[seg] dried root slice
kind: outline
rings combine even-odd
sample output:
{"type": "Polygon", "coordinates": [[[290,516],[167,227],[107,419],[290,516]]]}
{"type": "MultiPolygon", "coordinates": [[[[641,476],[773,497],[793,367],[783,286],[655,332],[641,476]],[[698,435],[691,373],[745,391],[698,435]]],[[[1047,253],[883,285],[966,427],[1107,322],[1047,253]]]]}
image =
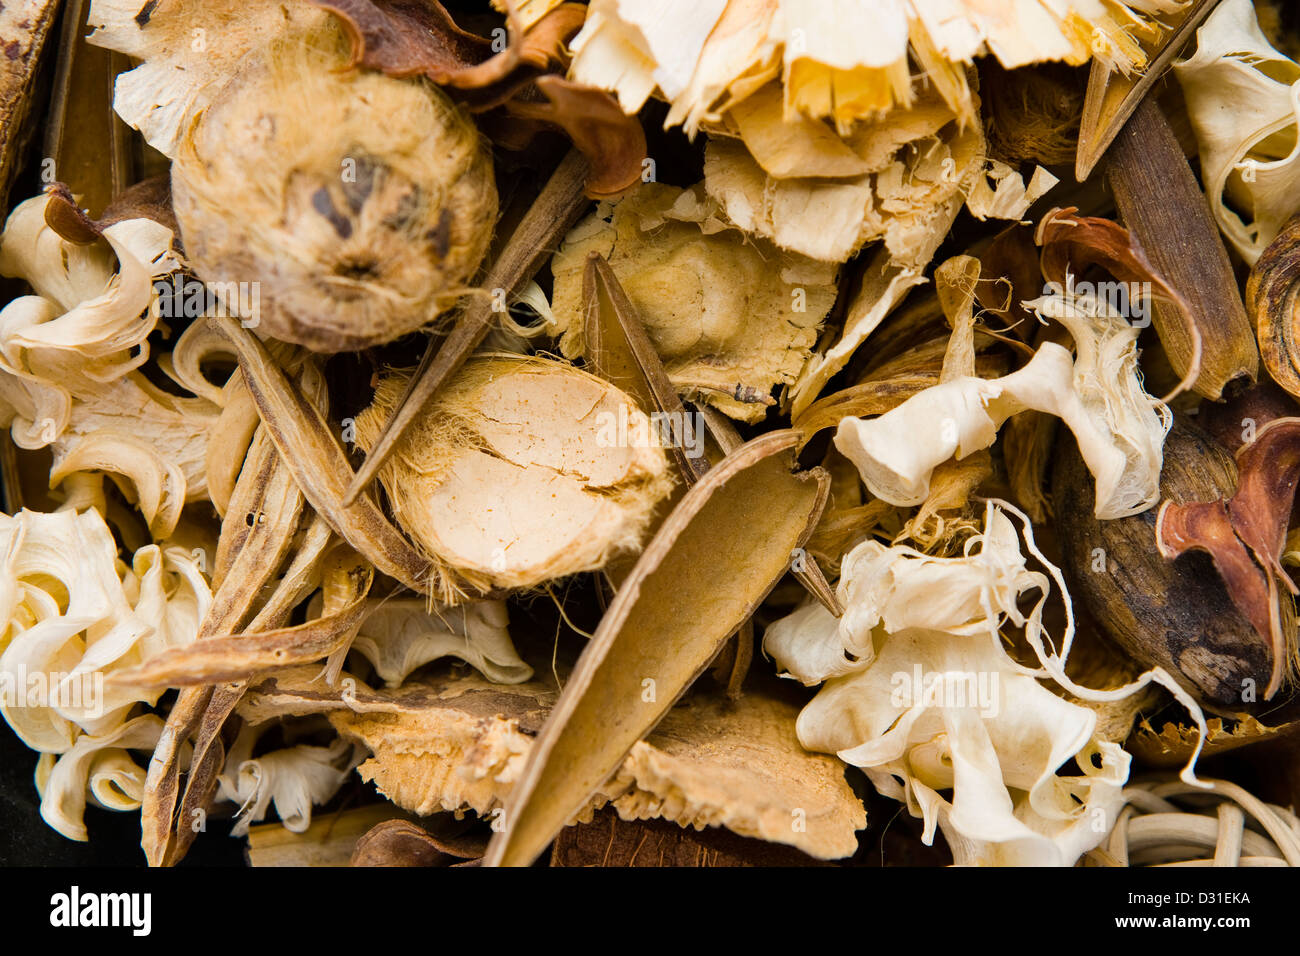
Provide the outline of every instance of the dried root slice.
{"type": "MultiPolygon", "coordinates": [[[[835,760],[801,750],[793,734],[794,706],[763,693],[750,693],[734,704],[721,695],[696,696],[670,712],[646,740],[637,744],[617,771],[573,817],[588,821],[593,811],[608,804],[625,820],[667,819],[682,827],[722,826],[740,835],[792,846],[825,860],[851,855],[857,848],[855,832],[865,826],[865,813],[835,760]]],[[[282,672],[252,688],[238,712],[250,721],[263,722],[285,715],[325,711],[341,734],[364,744],[373,754],[358,770],[398,806],[419,814],[472,811],[497,820],[521,777],[536,736],[557,698],[551,686],[535,682],[503,687],[475,678],[440,678],[388,691],[373,691],[354,681],[344,695],[314,678],[314,672],[302,669],[282,672]]]]}
{"type": "Polygon", "coordinates": [[[1300,118],[1300,66],[1275,49],[1260,30],[1252,0],[1224,0],[1198,31],[1194,55],[1174,64],[1200,150],[1202,176],[1212,212],[1226,238],[1249,265],[1253,265],[1290,216],[1300,210],[1300,143],[1297,139],[1297,123],[1300,118]]]}
{"type": "MultiPolygon", "coordinates": [[[[594,376],[560,363],[501,354],[471,359],[402,441],[380,474],[399,523],[441,565],[477,587],[530,587],[558,577],[601,568],[614,554],[636,548],[657,504],[672,488],[667,456],[649,419],[624,393],[594,376]]],[[[358,444],[369,449],[406,386],[406,377],[395,373],[381,380],[373,404],[356,418],[358,444]]]]}
{"type": "Polygon", "coordinates": [[[508,804],[505,830],[497,834],[485,862],[491,865],[528,865],[617,769],[634,745],[654,727],[788,569],[792,552],[804,543],[824,508],[829,480],[823,471],[794,473],[794,449],[801,437],[796,431],[773,432],[739,447],[689,491],[660,528],[615,597],[564,690],[508,804]],[[728,587],[717,588],[718,575],[726,576],[728,587]],[[769,503],[759,514],[754,511],[755,501],[769,503]],[[701,566],[717,569],[714,574],[700,575],[701,566]]]}
{"type": "Polygon", "coordinates": [[[1231,497],[1212,501],[1180,502],[1167,501],[1160,510],[1156,526],[1156,542],[1161,554],[1171,560],[1193,548],[1208,551],[1236,606],[1251,623],[1266,649],[1271,665],[1263,700],[1273,698],[1284,678],[1295,671],[1297,654],[1293,614],[1285,613],[1298,589],[1280,563],[1300,475],[1300,417],[1273,419],[1236,452],[1237,484],[1231,497]]]}
{"type": "Polygon", "coordinates": [[[743,234],[718,218],[717,208],[700,193],[650,182],[612,206],[604,206],[573,229],[552,261],[556,287],[552,305],[565,356],[588,355],[583,327],[583,278],[589,254],[604,256],[644,322],[646,333],[662,361],[672,384],[689,399],[704,402],[741,421],[756,422],[766,416],[774,386],[793,383],[811,355],[818,330],[834,302],[836,267],[778,249],[773,243],[743,234]]]}

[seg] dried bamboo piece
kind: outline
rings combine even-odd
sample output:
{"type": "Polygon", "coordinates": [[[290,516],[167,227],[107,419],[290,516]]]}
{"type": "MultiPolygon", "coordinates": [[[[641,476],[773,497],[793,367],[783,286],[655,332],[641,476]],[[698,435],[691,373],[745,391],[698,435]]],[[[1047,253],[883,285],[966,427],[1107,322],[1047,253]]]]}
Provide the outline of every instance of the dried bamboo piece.
{"type": "MultiPolygon", "coordinates": [[[[1228,254],[1207,202],[1168,123],[1158,105],[1150,97],[1141,104],[1111,147],[1106,175],[1124,223],[1156,271],[1185,301],[1200,339],[1200,372],[1191,388],[1199,394],[1217,402],[1231,383],[1242,378],[1254,382],[1258,374],[1259,353],[1228,254]]],[[[1192,371],[1195,344],[1171,310],[1158,301],[1154,310],[1154,323],[1174,371],[1182,378],[1192,371]]]]}
{"type": "Polygon", "coordinates": [[[1162,77],[1197,28],[1217,6],[1220,0],[1196,0],[1191,6],[1171,15],[1174,21],[1161,37],[1158,45],[1148,52],[1148,66],[1140,73],[1127,76],[1109,67],[1100,59],[1093,59],[1080,127],[1076,163],[1076,177],[1079,182],[1086,180],[1155,83],[1162,77]]]}
{"type": "Polygon", "coordinates": [[[698,676],[789,568],[791,553],[808,539],[825,505],[830,480],[822,469],[794,473],[794,451],[803,435],[788,429],[752,440],[713,469],[685,497],[661,527],[604,616],[530,754],[528,764],[507,805],[504,830],[495,836],[484,865],[525,865],[530,864],[698,676]],[[716,585],[722,571],[730,578],[722,588],[716,585]]]}
{"type": "Polygon", "coordinates": [[[445,340],[432,340],[392,416],[341,498],[344,509],[353,505],[373,480],[411,423],[449,378],[454,374],[490,331],[496,306],[528,280],[586,206],[585,181],[589,166],[580,153],[571,150],[556,168],[537,199],[501,251],[483,283],[486,293],[472,299],[445,340]]]}

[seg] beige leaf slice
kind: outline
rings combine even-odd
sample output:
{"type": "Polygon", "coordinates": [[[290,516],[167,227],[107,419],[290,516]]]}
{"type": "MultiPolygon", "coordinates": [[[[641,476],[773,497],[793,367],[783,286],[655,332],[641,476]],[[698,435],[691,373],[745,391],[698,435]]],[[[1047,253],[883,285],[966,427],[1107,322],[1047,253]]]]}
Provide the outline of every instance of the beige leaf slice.
{"type": "Polygon", "coordinates": [[[582,656],[531,757],[526,772],[507,809],[506,829],[495,837],[486,862],[495,865],[528,865],[619,765],[630,749],[657,723],[790,566],[790,553],[807,539],[825,504],[828,480],[824,472],[794,473],[794,449],[801,437],[796,431],[773,432],[747,443],[706,474],[666,520],[619,591],[582,656]],[[718,572],[700,573],[702,568],[724,569],[730,579],[726,588],[716,588],[718,572]],[[771,502],[760,516],[753,509],[756,501],[771,502]]]}

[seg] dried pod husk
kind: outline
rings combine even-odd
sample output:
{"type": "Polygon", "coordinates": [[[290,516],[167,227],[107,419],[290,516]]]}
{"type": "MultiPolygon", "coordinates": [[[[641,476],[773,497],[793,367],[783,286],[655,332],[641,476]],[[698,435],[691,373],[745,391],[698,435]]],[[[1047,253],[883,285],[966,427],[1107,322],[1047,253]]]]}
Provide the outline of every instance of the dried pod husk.
{"type": "MultiPolygon", "coordinates": [[[[614,554],[637,547],[658,503],[673,488],[668,459],[650,419],[621,391],[593,375],[558,362],[507,355],[486,355],[471,360],[423,413],[379,473],[398,522],[434,559],[475,587],[530,587],[558,577],[601,568],[614,554]]],[[[358,445],[370,448],[407,385],[407,376],[394,373],[381,380],[372,405],[356,417],[358,445]]]]}
{"type": "Polygon", "coordinates": [[[497,198],[490,159],[475,127],[440,90],[422,79],[398,79],[371,72],[344,72],[348,51],[336,25],[278,39],[264,56],[237,75],[181,139],[172,171],[174,203],[187,254],[196,272],[215,288],[238,289],[238,313],[263,333],[323,352],[353,350],[387,342],[418,329],[456,301],[484,257],[496,218],[497,198]]]}
{"type": "Polygon", "coordinates": [[[1255,263],[1246,286],[1247,309],[1253,321],[1263,362],[1271,378],[1293,396],[1300,397],[1300,344],[1297,340],[1297,328],[1300,324],[1300,305],[1296,302],[1297,282],[1300,278],[1300,214],[1289,220],[1255,263]]]}
{"type": "MultiPolygon", "coordinates": [[[[1161,556],[1156,544],[1156,509],[1116,520],[1096,520],[1089,506],[1093,483],[1073,442],[1062,434],[1054,464],[1053,486],[1056,520],[1071,592],[1080,598],[1105,631],[1141,664],[1166,668],[1184,688],[1204,703],[1241,706],[1245,690],[1266,687],[1273,668],[1267,643],[1235,605],[1207,554],[1187,553],[1170,562],[1161,556]]],[[[1212,500],[1230,496],[1236,483],[1236,470],[1231,456],[1197,427],[1178,420],[1165,441],[1160,497],[1179,503],[1212,500]]],[[[1294,629],[1294,613],[1286,601],[1288,625],[1294,629]]]]}

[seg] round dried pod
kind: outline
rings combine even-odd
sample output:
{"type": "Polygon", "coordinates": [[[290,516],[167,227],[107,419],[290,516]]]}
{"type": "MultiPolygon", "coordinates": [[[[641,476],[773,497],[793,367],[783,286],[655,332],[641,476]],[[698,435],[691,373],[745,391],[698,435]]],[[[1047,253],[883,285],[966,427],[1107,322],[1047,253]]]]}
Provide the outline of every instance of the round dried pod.
{"type": "Polygon", "coordinates": [[[353,350],[387,342],[418,329],[456,301],[484,257],[496,218],[497,200],[491,160],[475,127],[438,88],[420,79],[398,79],[368,71],[344,70],[346,45],[336,26],[284,38],[265,58],[245,68],[198,118],[180,144],[172,171],[175,211],[193,270],[230,306],[237,295],[244,319],[264,334],[323,352],[353,350]]]}
{"type": "MultiPolygon", "coordinates": [[[[601,379],[560,362],[493,353],[471,359],[411,427],[379,474],[399,525],[455,576],[477,588],[519,588],[604,566],[613,555],[638,547],[657,505],[673,488],[667,454],[655,425],[625,393],[601,379]]],[[[396,372],[380,380],[373,403],[356,418],[357,443],[368,451],[404,392],[409,376],[396,372]]]]}

